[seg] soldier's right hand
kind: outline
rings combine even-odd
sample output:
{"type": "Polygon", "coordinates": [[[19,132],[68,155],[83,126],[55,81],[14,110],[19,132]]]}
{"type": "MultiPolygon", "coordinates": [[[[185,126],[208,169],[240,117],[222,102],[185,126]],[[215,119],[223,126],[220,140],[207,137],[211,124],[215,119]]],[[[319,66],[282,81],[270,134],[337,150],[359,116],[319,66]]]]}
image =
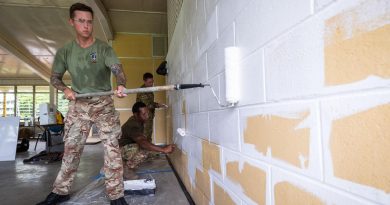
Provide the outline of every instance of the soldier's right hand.
{"type": "Polygon", "coordinates": [[[69,88],[67,88],[62,92],[64,92],[65,98],[72,101],[72,100],[76,100],[75,94],[74,91],[69,88]]]}
{"type": "Polygon", "coordinates": [[[164,151],[162,151],[166,154],[169,154],[173,152],[175,148],[175,145],[171,144],[169,145],[168,145],[164,147],[164,151]]]}

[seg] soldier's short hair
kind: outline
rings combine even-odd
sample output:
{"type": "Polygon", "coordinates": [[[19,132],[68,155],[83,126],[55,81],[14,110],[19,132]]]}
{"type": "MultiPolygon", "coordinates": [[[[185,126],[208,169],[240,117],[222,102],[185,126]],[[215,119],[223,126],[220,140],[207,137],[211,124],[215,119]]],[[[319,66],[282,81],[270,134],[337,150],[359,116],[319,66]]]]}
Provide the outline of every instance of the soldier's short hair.
{"type": "Polygon", "coordinates": [[[151,73],[147,72],[145,74],[144,72],[143,79],[144,81],[148,79],[153,78],[153,75],[151,73]]]}
{"type": "Polygon", "coordinates": [[[146,104],[142,102],[137,102],[133,105],[132,110],[132,112],[135,113],[139,113],[140,112],[140,108],[145,107],[146,107],[146,104]]]}
{"type": "Polygon", "coordinates": [[[73,19],[75,15],[75,11],[86,11],[91,13],[93,18],[93,12],[92,8],[82,3],[75,3],[70,7],[69,12],[70,18],[73,19]]]}

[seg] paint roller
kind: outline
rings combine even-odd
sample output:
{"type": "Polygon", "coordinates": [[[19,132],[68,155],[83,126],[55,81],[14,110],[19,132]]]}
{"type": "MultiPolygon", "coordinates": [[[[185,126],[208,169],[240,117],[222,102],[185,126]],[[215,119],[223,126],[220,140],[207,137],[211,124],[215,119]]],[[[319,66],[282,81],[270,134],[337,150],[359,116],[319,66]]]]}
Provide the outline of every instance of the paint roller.
{"type": "MultiPolygon", "coordinates": [[[[208,84],[204,84],[198,83],[200,84],[179,84],[160,86],[149,87],[143,88],[129,89],[125,89],[122,93],[129,94],[139,93],[148,92],[166,91],[177,90],[196,88],[200,87],[202,88],[206,86],[211,86],[208,84]]],[[[82,94],[78,94],[76,93],[75,97],[78,98],[101,96],[113,95],[116,93],[113,91],[104,91],[102,92],[86,93],[82,94]]]]}
{"type": "MultiPolygon", "coordinates": [[[[212,86],[209,86],[214,96],[218,103],[222,107],[231,107],[236,106],[239,101],[239,72],[240,63],[239,65],[240,59],[240,51],[238,47],[227,47],[224,51],[225,60],[224,58],[225,66],[225,86],[226,92],[225,94],[226,104],[222,104],[220,100],[216,94],[212,86]]],[[[177,128],[177,132],[182,138],[188,134],[186,128],[177,128]]],[[[160,66],[159,69],[163,69],[160,66]]],[[[166,65],[166,61],[165,63],[164,65],[166,65]]]]}
{"type": "MultiPolygon", "coordinates": [[[[216,94],[213,88],[208,84],[201,84],[203,83],[195,84],[179,84],[160,86],[142,88],[130,89],[125,89],[122,93],[129,94],[148,92],[166,91],[187,89],[196,88],[203,88],[208,85],[211,89],[212,93],[221,107],[232,107],[236,105],[239,101],[239,71],[239,67],[240,51],[238,47],[228,47],[224,49],[225,59],[224,58],[225,65],[225,88],[226,92],[225,94],[226,104],[222,104],[220,100],[216,94]]],[[[78,94],[75,95],[76,98],[81,98],[99,96],[113,95],[116,93],[113,91],[106,91],[100,92],[78,94]]],[[[167,62],[163,61],[159,66],[157,70],[159,71],[158,74],[165,75],[168,73],[167,62]]]]}

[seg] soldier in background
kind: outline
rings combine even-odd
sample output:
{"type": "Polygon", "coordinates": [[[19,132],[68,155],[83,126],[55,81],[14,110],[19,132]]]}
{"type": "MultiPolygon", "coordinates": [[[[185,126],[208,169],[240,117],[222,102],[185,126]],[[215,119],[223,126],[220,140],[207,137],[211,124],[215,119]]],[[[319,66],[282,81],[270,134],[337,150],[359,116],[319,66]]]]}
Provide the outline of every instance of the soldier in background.
{"type": "MultiPolygon", "coordinates": [[[[146,136],[148,141],[150,142],[152,141],[153,127],[153,121],[155,114],[155,109],[163,107],[165,108],[169,107],[167,105],[154,102],[154,93],[152,92],[148,92],[144,93],[138,93],[136,98],[136,102],[143,102],[147,107],[149,111],[149,117],[147,121],[145,123],[144,135],[146,136]]],[[[143,75],[143,79],[144,83],[141,87],[141,88],[152,87],[154,86],[154,81],[153,76],[152,74],[147,72],[143,75]]]]}
{"type": "Polygon", "coordinates": [[[138,177],[135,174],[134,169],[140,164],[149,158],[157,152],[167,154],[172,153],[176,146],[172,144],[164,146],[158,146],[149,142],[144,134],[144,125],[147,121],[149,117],[149,112],[145,104],[141,102],[136,102],[132,108],[133,115],[123,124],[121,128],[122,132],[122,136],[119,141],[119,145],[121,148],[121,153],[124,166],[124,177],[126,180],[135,179],[138,177]]]}

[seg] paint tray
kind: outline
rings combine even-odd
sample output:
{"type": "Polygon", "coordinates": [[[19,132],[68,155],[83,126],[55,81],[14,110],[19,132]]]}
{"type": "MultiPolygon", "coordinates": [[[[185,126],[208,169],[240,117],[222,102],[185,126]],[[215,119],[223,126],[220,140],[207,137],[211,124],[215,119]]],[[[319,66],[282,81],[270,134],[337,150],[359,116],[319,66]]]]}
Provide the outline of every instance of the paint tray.
{"type": "Polygon", "coordinates": [[[155,194],[156,186],[155,179],[147,178],[149,179],[130,180],[128,180],[124,181],[124,186],[125,192],[124,190],[125,195],[153,195],[155,194]]]}

